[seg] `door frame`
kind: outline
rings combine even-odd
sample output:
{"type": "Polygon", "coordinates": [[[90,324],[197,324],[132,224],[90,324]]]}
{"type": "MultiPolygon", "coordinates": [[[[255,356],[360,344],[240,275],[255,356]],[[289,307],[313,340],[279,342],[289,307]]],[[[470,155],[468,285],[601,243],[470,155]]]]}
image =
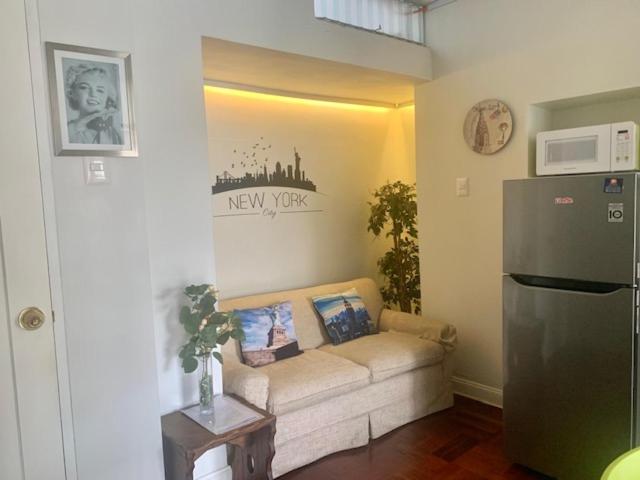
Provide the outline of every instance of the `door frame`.
{"type": "Polygon", "coordinates": [[[50,116],[48,97],[48,85],[43,43],[40,34],[40,24],[37,0],[24,0],[32,89],[41,188],[42,194],[46,249],[48,262],[49,280],[53,318],[53,326],[58,382],[59,400],[66,480],[78,480],[68,361],[65,328],[65,320],[63,300],[57,226],[54,198],[52,133],[49,120],[50,116]]]}

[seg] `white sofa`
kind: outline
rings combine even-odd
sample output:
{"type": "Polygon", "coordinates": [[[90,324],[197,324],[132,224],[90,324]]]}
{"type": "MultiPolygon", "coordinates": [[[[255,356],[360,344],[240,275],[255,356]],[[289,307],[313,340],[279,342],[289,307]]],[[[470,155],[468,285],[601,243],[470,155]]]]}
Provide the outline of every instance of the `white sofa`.
{"type": "Polygon", "coordinates": [[[352,281],[309,288],[256,295],[222,301],[219,308],[224,311],[265,306],[287,300],[292,302],[293,319],[299,344],[303,354],[257,368],[252,368],[242,363],[238,342],[229,342],[223,348],[223,380],[225,392],[239,395],[251,403],[276,415],[275,456],[272,465],[274,478],[337,451],[363,446],[372,438],[377,438],[397,427],[434,412],[450,407],[453,402],[451,383],[451,355],[456,343],[456,327],[419,316],[383,309],[383,302],[377,287],[372,279],[358,279],[352,281]],[[313,306],[311,297],[345,291],[353,287],[357,289],[372,319],[377,322],[380,333],[363,337],[335,346],[331,344],[323,323],[313,306]]]}

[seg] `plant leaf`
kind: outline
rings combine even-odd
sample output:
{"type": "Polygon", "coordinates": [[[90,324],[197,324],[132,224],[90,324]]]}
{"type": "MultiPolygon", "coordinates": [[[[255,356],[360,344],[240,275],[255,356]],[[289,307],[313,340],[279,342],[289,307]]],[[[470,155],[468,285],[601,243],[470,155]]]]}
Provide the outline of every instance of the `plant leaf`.
{"type": "Polygon", "coordinates": [[[184,324],[189,318],[191,314],[191,309],[187,306],[183,306],[181,309],[179,318],[181,323],[184,324]]]}
{"type": "Polygon", "coordinates": [[[195,354],[195,342],[190,342],[186,344],[181,348],[179,355],[180,358],[184,358],[190,356],[194,356],[195,354]]]}
{"type": "Polygon", "coordinates": [[[188,296],[192,296],[196,295],[196,291],[197,287],[194,285],[189,285],[184,289],[184,293],[188,296]]]}
{"type": "Polygon", "coordinates": [[[215,325],[222,325],[228,322],[228,314],[224,312],[215,312],[210,315],[209,319],[210,323],[214,324],[215,325]]]}
{"type": "Polygon", "coordinates": [[[208,316],[214,312],[215,298],[209,293],[205,293],[201,299],[198,305],[202,316],[208,316]]]}
{"type": "Polygon", "coordinates": [[[236,329],[242,330],[242,323],[241,319],[237,315],[231,314],[230,323],[231,321],[231,323],[235,330],[236,329]]]}
{"type": "Polygon", "coordinates": [[[197,359],[191,356],[182,359],[182,366],[184,370],[184,372],[188,374],[193,372],[197,369],[198,365],[198,363],[197,359]]]}
{"type": "Polygon", "coordinates": [[[222,363],[223,365],[223,358],[221,354],[221,353],[215,351],[213,352],[212,353],[213,357],[217,359],[221,365],[222,363]]]}
{"type": "Polygon", "coordinates": [[[243,329],[234,329],[230,331],[231,338],[241,341],[246,339],[243,329]]]}
{"type": "Polygon", "coordinates": [[[228,331],[227,331],[223,333],[218,337],[217,342],[218,344],[223,345],[227,342],[230,336],[230,332],[228,331]]]}
{"type": "Polygon", "coordinates": [[[195,335],[198,333],[198,328],[200,323],[199,319],[197,315],[190,315],[190,317],[185,321],[184,326],[184,327],[188,334],[195,335]]]}
{"type": "Polygon", "coordinates": [[[212,347],[216,345],[217,335],[217,329],[214,325],[208,324],[202,331],[200,335],[203,342],[209,346],[212,347]]]}

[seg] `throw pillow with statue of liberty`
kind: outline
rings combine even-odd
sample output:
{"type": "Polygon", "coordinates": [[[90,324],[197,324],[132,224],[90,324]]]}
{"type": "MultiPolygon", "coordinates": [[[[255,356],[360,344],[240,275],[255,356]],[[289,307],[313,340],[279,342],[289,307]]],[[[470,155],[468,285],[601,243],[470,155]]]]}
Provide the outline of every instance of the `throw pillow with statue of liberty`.
{"type": "Polygon", "coordinates": [[[261,366],[302,353],[299,348],[292,317],[292,309],[291,302],[287,302],[251,309],[235,310],[233,314],[240,319],[245,336],[241,343],[242,356],[246,364],[253,367],[261,366]]]}

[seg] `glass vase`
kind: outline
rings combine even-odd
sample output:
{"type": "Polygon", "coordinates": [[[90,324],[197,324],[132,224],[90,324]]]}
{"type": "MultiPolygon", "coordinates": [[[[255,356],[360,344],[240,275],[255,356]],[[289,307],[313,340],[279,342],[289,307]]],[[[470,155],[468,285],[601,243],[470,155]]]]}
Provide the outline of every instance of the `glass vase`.
{"type": "Polygon", "coordinates": [[[200,413],[203,415],[213,415],[213,384],[212,355],[210,351],[205,353],[200,357],[201,361],[201,374],[199,382],[199,397],[200,413]]]}

